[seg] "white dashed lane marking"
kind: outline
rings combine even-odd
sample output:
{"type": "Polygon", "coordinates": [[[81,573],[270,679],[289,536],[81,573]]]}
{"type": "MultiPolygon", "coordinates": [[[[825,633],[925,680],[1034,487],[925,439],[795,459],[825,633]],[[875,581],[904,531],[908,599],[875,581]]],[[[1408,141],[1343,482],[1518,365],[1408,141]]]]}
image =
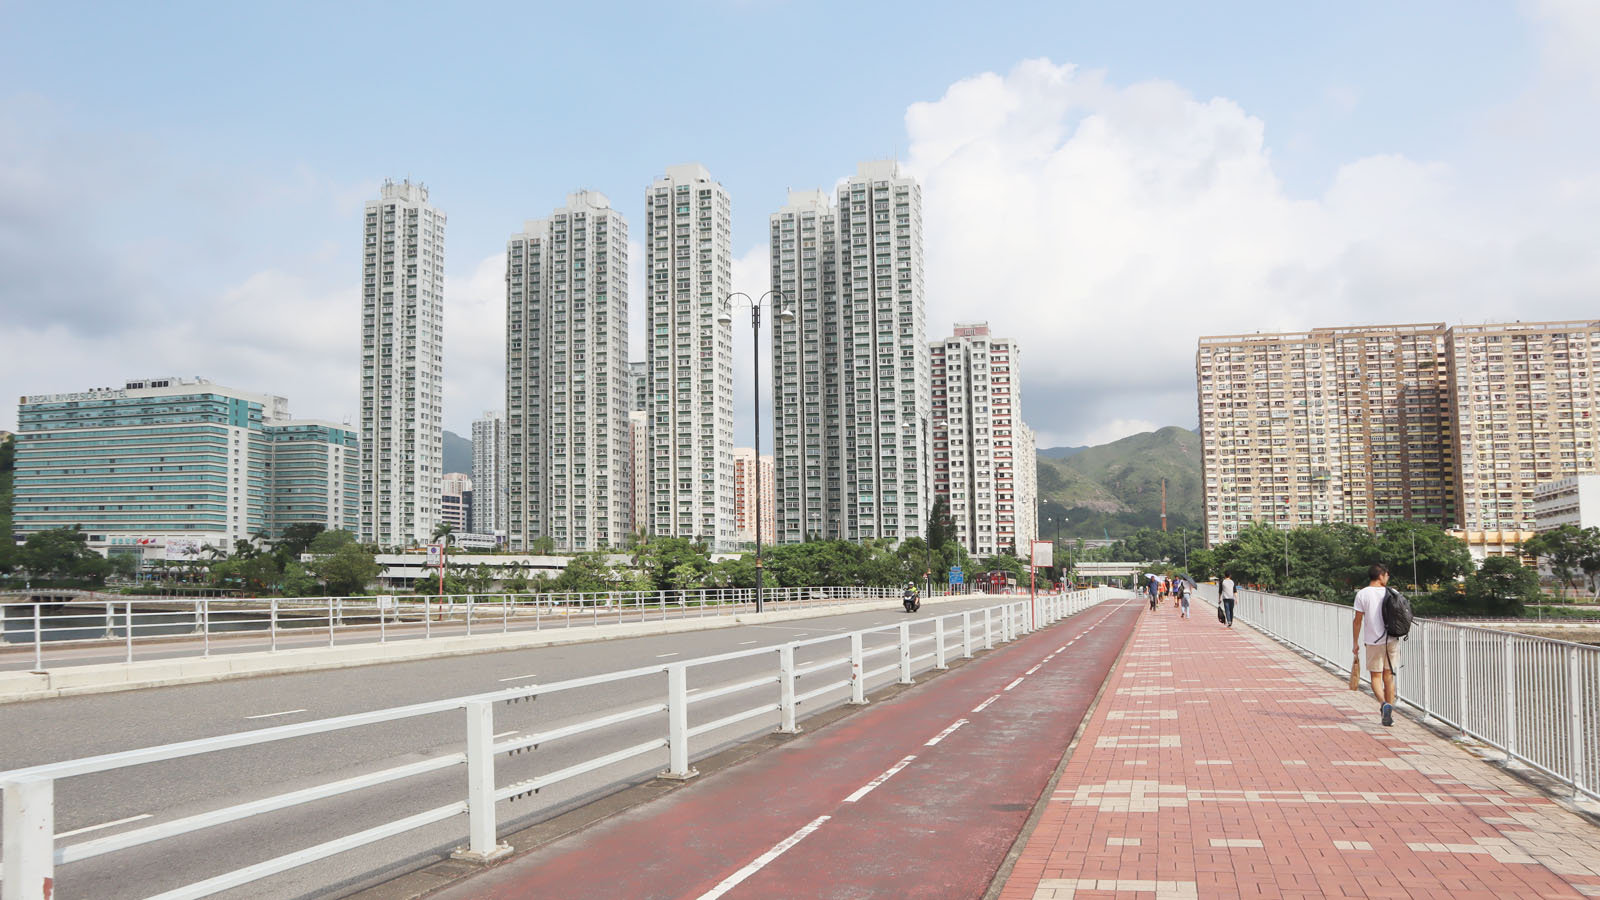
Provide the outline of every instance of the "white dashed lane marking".
{"type": "Polygon", "coordinates": [[[968,720],[963,718],[958,720],[943,731],[926,742],[924,746],[934,746],[936,745],[956,730],[968,723],[968,720]]]}
{"type": "Polygon", "coordinates": [[[825,815],[817,818],[724,880],[711,890],[701,895],[697,900],[715,900],[719,898],[822,826],[831,817],[825,815]]]}
{"type": "Polygon", "coordinates": [[[844,802],[853,803],[858,801],[914,761],[917,757],[913,755],[904,758],[873,780],[845,798],[844,802]]]}
{"type": "Polygon", "coordinates": [[[1019,677],[1004,688],[1005,691],[1010,691],[1024,681],[1024,677],[1019,677]]]}
{"type": "Polygon", "coordinates": [[[1000,695],[995,695],[985,701],[973,709],[972,712],[975,713],[980,712],[999,699],[1000,699],[1000,695]]]}

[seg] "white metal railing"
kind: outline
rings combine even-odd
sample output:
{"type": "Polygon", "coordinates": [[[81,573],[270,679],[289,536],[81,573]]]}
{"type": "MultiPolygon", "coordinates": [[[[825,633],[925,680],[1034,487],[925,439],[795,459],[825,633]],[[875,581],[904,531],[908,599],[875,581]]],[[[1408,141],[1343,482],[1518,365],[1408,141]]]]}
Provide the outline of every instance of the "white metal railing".
{"type": "MultiPolygon", "coordinates": [[[[104,594],[53,601],[0,599],[0,671],[56,668],[107,661],[108,654],[131,664],[141,650],[158,644],[168,659],[174,643],[191,646],[193,655],[207,657],[220,651],[279,650],[280,643],[296,645],[425,640],[437,637],[539,630],[737,613],[754,609],[754,589],[690,589],[667,591],[627,591],[465,595],[286,598],[118,598],[104,594]],[[79,651],[95,646],[108,652],[89,656],[79,651]]],[[[875,587],[765,588],[762,602],[786,609],[899,597],[899,589],[875,587]]]]}
{"type": "MultiPolygon", "coordinates": [[[[3,806],[0,900],[47,900],[59,866],[332,797],[465,766],[465,798],[153,895],[151,900],[203,897],[461,815],[467,816],[467,857],[488,860],[506,851],[497,836],[496,802],[523,796],[585,774],[666,752],[664,777],[692,778],[692,741],[741,723],[775,715],[779,732],[797,732],[801,708],[814,713],[825,701],[864,704],[869,684],[887,675],[908,685],[919,670],[945,668],[952,653],[965,657],[1096,605],[1121,593],[1103,589],[1018,599],[991,606],[851,632],[545,684],[530,684],[503,690],[0,772],[3,806]],[[228,750],[458,711],[465,711],[464,748],[438,756],[62,846],[54,836],[57,780],[228,750]],[[665,694],[650,702],[498,741],[494,729],[494,704],[666,674],[665,694]],[[642,720],[655,720],[649,739],[615,750],[582,757],[580,762],[503,784],[497,779],[496,759],[562,740],[594,735],[642,720]],[[690,673],[714,664],[771,657],[776,667],[756,678],[689,691],[690,673]],[[694,707],[712,700],[776,687],[752,706],[706,721],[693,721],[694,707]],[[799,662],[797,651],[812,652],[845,643],[845,652],[799,662]],[[837,672],[820,684],[800,690],[799,679],[837,672]],[[869,648],[867,637],[891,635],[894,641],[869,648]]],[[[403,755],[417,748],[396,748],[403,755]]]]}
{"type": "MultiPolygon", "coordinates": [[[[1505,753],[1508,761],[1517,761],[1563,781],[1578,796],[1600,797],[1600,648],[1487,628],[1417,618],[1404,645],[1397,681],[1397,699],[1436,719],[1505,753]]],[[[1235,617],[1343,671],[1349,668],[1353,607],[1253,591],[1239,591],[1235,617]]]]}

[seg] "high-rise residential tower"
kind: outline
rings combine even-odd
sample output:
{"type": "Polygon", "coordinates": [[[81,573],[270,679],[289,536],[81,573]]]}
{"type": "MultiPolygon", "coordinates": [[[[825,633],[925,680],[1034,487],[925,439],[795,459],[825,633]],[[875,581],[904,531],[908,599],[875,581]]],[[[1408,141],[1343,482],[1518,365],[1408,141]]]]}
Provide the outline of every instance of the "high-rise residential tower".
{"type": "Polygon", "coordinates": [[[737,539],[740,543],[753,543],[756,539],[756,524],[759,519],[760,536],[763,543],[772,544],[775,538],[774,473],[774,457],[762,454],[758,465],[753,448],[736,448],[734,452],[735,478],[735,500],[737,539]],[[759,490],[759,505],[757,500],[759,490]]]}
{"type": "Polygon", "coordinates": [[[1386,521],[1403,519],[1463,529],[1472,548],[1514,544],[1533,529],[1534,488],[1538,483],[1593,470],[1600,383],[1590,364],[1600,352],[1600,322],[1579,321],[1448,327],[1441,323],[1315,329],[1308,332],[1201,337],[1196,360],[1208,544],[1229,540],[1249,521],[1285,528],[1333,522],[1376,528],[1386,521]]]}
{"type": "Polygon", "coordinates": [[[732,325],[717,322],[731,292],[731,202],[727,191],[699,164],[672,166],[647,189],[644,242],[649,398],[649,533],[656,535],[704,539],[718,550],[735,543],[733,504],[733,372],[732,325]]]}
{"type": "Polygon", "coordinates": [[[650,393],[651,395],[648,363],[644,361],[630,361],[628,365],[628,372],[631,386],[633,400],[631,410],[636,411],[648,411],[650,393]]]}
{"type": "Polygon", "coordinates": [[[498,411],[485,411],[482,417],[472,423],[473,458],[472,469],[473,496],[471,530],[476,533],[490,534],[507,532],[508,506],[508,434],[504,416],[498,411]]]}
{"type": "Polygon", "coordinates": [[[821,191],[791,192],[788,204],[770,217],[771,284],[797,316],[794,323],[776,327],[773,338],[774,431],[779,505],[778,540],[795,541],[814,535],[855,540],[878,537],[901,539],[921,534],[929,510],[930,394],[929,350],[926,338],[920,188],[894,162],[860,163],[856,174],[841,185],[833,205],[821,191]]]}
{"type": "Polygon", "coordinates": [[[525,549],[541,537],[551,538],[558,551],[582,552],[623,546],[629,533],[631,502],[628,414],[634,401],[628,371],[627,227],[624,219],[601,193],[580,190],[547,219],[533,221],[509,240],[507,251],[507,411],[509,478],[508,542],[512,549],[525,549]]]}
{"type": "Polygon", "coordinates": [[[1596,471],[1596,448],[1600,439],[1600,320],[1454,326],[1448,332],[1449,419],[1460,472],[1453,486],[1460,527],[1467,532],[1532,532],[1536,526],[1535,501],[1537,485],[1596,471]]]}
{"type": "Polygon", "coordinates": [[[777,541],[788,543],[844,536],[843,418],[844,384],[836,263],[837,247],[837,214],[826,193],[819,191],[790,191],[787,205],[770,217],[770,285],[782,295],[781,307],[794,311],[794,322],[773,329],[772,393],[775,491],[779,506],[775,519],[777,541]]]}
{"type": "Polygon", "coordinates": [[[958,542],[974,556],[1014,553],[1026,558],[1037,530],[1035,465],[1033,432],[1022,422],[1019,347],[1013,339],[992,336],[986,324],[957,325],[949,338],[931,343],[933,494],[946,497],[949,519],[958,542]]]}
{"type": "Polygon", "coordinates": [[[384,183],[380,198],[365,205],[363,255],[361,386],[361,540],[385,546],[414,546],[428,542],[439,520],[443,458],[442,417],[444,263],[445,214],[429,204],[427,187],[409,181],[384,183]]]}

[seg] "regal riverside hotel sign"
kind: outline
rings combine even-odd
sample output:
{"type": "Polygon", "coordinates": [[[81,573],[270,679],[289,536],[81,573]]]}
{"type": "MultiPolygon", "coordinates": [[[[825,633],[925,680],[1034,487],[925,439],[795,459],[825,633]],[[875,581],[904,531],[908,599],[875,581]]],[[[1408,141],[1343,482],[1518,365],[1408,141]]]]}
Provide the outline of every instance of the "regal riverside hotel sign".
{"type": "Polygon", "coordinates": [[[106,399],[120,399],[128,397],[126,389],[102,389],[80,392],[24,396],[19,398],[19,404],[29,404],[67,402],[106,399]]]}

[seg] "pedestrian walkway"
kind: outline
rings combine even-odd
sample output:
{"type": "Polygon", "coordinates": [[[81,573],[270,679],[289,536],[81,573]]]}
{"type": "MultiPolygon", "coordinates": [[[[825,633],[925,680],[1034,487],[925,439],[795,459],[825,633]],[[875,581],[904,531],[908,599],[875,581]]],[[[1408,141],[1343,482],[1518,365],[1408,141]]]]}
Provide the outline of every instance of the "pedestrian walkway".
{"type": "Polygon", "coordinates": [[[1382,727],[1371,694],[1348,692],[1340,679],[1247,627],[1223,628],[1205,605],[1184,621],[1169,608],[1145,613],[999,896],[1003,900],[1370,897],[1377,898],[1600,897],[1600,828],[1408,718],[1397,717],[1393,728],[1382,727]]]}

